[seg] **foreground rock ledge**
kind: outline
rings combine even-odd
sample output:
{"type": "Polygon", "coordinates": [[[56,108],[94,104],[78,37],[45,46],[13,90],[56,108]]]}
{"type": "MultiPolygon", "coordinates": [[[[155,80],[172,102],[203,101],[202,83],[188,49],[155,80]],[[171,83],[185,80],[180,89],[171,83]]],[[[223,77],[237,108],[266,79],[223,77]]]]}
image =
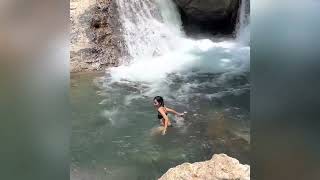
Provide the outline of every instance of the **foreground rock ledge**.
{"type": "Polygon", "coordinates": [[[168,170],[159,180],[223,180],[250,180],[250,165],[244,165],[240,164],[238,160],[230,157],[225,154],[214,154],[212,159],[207,161],[201,162],[196,162],[192,164],[188,163],[184,163],[168,170]]]}

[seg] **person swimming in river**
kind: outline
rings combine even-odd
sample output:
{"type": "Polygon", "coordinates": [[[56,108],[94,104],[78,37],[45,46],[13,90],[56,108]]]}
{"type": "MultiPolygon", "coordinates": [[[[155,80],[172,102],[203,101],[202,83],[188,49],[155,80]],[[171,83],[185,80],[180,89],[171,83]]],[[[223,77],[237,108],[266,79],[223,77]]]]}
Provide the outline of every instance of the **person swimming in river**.
{"type": "Polygon", "coordinates": [[[169,108],[164,105],[164,101],[162,97],[160,96],[155,96],[153,100],[154,105],[157,110],[158,114],[158,118],[160,121],[160,125],[163,126],[162,135],[165,135],[168,127],[172,126],[171,122],[168,117],[168,113],[171,113],[179,116],[183,116],[185,114],[183,113],[179,113],[174,110],[169,108]]]}

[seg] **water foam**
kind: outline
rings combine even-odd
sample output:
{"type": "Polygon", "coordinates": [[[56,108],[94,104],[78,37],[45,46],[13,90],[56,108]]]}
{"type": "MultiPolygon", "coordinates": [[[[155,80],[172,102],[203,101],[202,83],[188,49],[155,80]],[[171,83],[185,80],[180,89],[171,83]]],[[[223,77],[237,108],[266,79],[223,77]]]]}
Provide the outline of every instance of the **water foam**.
{"type": "MultiPolygon", "coordinates": [[[[168,100],[172,99],[181,100],[197,96],[206,97],[210,99],[224,96],[226,94],[243,92],[243,90],[232,90],[224,89],[221,93],[215,92],[205,92],[201,90],[201,86],[208,87],[217,83],[221,86],[234,77],[243,75],[249,71],[250,48],[249,43],[249,27],[250,23],[247,19],[245,1],[242,1],[239,11],[239,18],[236,33],[237,37],[235,39],[216,42],[209,39],[203,39],[197,40],[188,38],[181,30],[182,28],[180,16],[174,3],[170,0],[135,0],[131,1],[117,0],[123,28],[123,32],[128,52],[131,57],[129,63],[120,66],[111,68],[107,70],[108,77],[103,86],[108,88],[112,83],[123,84],[127,87],[137,83],[145,86],[134,94],[128,95],[124,99],[124,105],[129,105],[132,101],[141,97],[150,97],[161,94],[168,100]],[[191,87],[189,83],[192,76],[198,78],[198,74],[219,74],[219,78],[214,78],[215,83],[211,81],[203,82],[193,81],[191,87]],[[184,82],[177,85],[177,78],[184,82]],[[172,89],[172,86],[181,86],[178,88],[172,89]]],[[[248,89],[244,86],[244,90],[248,89]]]]}

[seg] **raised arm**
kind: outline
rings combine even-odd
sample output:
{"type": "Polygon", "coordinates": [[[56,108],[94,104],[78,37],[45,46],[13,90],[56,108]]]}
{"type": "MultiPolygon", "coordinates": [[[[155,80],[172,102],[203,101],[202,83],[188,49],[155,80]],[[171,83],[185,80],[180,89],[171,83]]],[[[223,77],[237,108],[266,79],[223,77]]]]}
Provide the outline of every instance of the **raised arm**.
{"type": "Polygon", "coordinates": [[[168,113],[169,112],[179,116],[183,116],[185,114],[183,113],[179,113],[172,109],[165,107],[168,113]]]}

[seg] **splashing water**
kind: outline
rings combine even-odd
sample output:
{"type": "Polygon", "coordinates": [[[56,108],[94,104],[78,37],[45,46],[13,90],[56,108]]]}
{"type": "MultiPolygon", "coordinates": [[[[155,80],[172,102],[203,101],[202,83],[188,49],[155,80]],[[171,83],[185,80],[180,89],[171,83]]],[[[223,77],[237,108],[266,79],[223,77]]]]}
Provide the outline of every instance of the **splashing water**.
{"type": "Polygon", "coordinates": [[[245,3],[241,3],[241,7],[239,11],[239,18],[237,38],[238,41],[230,41],[214,42],[208,39],[198,40],[187,39],[181,31],[181,22],[180,17],[174,3],[170,0],[159,0],[155,1],[149,0],[136,0],[132,1],[118,0],[120,14],[124,30],[124,35],[128,50],[132,58],[129,66],[123,66],[112,68],[109,72],[112,82],[124,80],[153,83],[154,84],[163,81],[171,73],[182,73],[189,76],[194,71],[213,73],[219,73],[231,71],[248,71],[249,59],[249,47],[238,42],[249,38],[246,31],[245,14],[245,3]]]}
{"type": "Polygon", "coordinates": [[[239,15],[237,27],[237,38],[233,40],[227,40],[219,42],[215,42],[209,39],[194,40],[186,37],[182,30],[182,23],[175,4],[170,0],[137,0],[131,1],[117,0],[122,23],[124,36],[128,51],[131,57],[129,65],[124,65],[108,69],[105,77],[100,80],[100,85],[107,94],[112,92],[119,91],[114,89],[126,87],[136,91],[125,94],[122,94],[124,100],[121,100],[120,104],[128,105],[133,101],[146,98],[151,98],[157,95],[165,96],[172,103],[189,104],[191,99],[196,98],[205,98],[209,100],[231,94],[237,94],[248,91],[248,81],[238,87],[230,87],[230,82],[237,78],[247,77],[249,70],[250,47],[248,46],[249,38],[248,34],[249,24],[248,16],[246,14],[246,1],[243,0],[239,9],[239,15]],[[208,76],[206,79],[202,76],[208,76]]]}
{"type": "MultiPolygon", "coordinates": [[[[240,96],[249,92],[250,88],[248,79],[250,51],[249,42],[249,23],[246,6],[246,0],[242,0],[239,10],[238,24],[236,30],[237,37],[233,40],[228,40],[217,42],[207,39],[194,40],[189,38],[181,31],[182,27],[182,23],[175,4],[170,0],[135,0],[130,2],[123,0],[117,0],[122,23],[124,28],[123,32],[129,53],[131,57],[129,65],[124,65],[108,69],[106,76],[98,80],[100,86],[105,93],[103,101],[107,101],[115,103],[118,111],[126,116],[124,112],[130,111],[128,107],[136,104],[147,103],[155,96],[159,95],[164,96],[167,103],[176,107],[180,107],[189,110],[201,109],[201,103],[214,103],[225,97],[236,96],[240,96]]],[[[118,119],[112,123],[119,124],[131,123],[129,119],[115,115],[108,119],[118,119]]],[[[143,109],[136,109],[137,113],[145,113],[143,109]]]]}
{"type": "MultiPolygon", "coordinates": [[[[117,0],[122,23],[124,36],[128,51],[131,57],[129,65],[124,65],[108,69],[106,76],[100,79],[100,86],[106,95],[105,98],[117,103],[117,107],[120,112],[126,111],[126,108],[135,102],[149,100],[158,95],[164,96],[167,102],[173,105],[188,108],[195,106],[199,106],[199,103],[194,104],[194,102],[205,101],[214,101],[222,98],[226,96],[238,96],[249,91],[249,84],[248,80],[250,51],[249,42],[249,16],[246,14],[248,5],[246,0],[242,0],[240,6],[238,16],[238,22],[236,30],[237,37],[233,40],[228,40],[217,42],[207,39],[194,40],[186,37],[182,30],[182,23],[177,9],[171,0],[137,0],[131,1],[117,0]],[[118,95],[123,97],[116,97],[117,92],[123,92],[118,95]]],[[[128,122],[122,122],[118,117],[118,123],[122,124],[128,122]]]]}
{"type": "MultiPolygon", "coordinates": [[[[248,28],[249,24],[239,22],[236,39],[217,42],[207,39],[194,40],[186,37],[182,30],[182,26],[178,11],[171,0],[117,0],[127,50],[131,57],[128,64],[108,69],[104,76],[95,79],[94,83],[99,89],[95,108],[89,108],[101,113],[92,112],[87,116],[82,115],[74,122],[76,127],[80,129],[73,142],[73,156],[76,168],[83,168],[81,172],[88,173],[80,176],[95,178],[99,177],[113,179],[157,179],[169,168],[187,161],[192,162],[205,160],[211,157],[212,153],[221,152],[233,155],[237,158],[247,159],[245,154],[249,139],[249,97],[250,87],[248,78],[250,57],[249,37],[243,29],[248,28]],[[166,105],[181,112],[186,111],[188,112],[184,118],[169,116],[174,126],[169,129],[166,136],[149,136],[159,124],[156,112],[152,106],[152,100],[155,95],[160,95],[164,97],[166,105]],[[108,171],[102,170],[106,167],[108,171]],[[221,120],[220,116],[225,118],[221,120]]],[[[85,99],[83,110],[91,107],[95,99],[85,99]]],[[[240,10],[240,14],[245,12],[242,4],[240,10]]],[[[86,93],[78,93],[81,98],[86,93]]]]}

